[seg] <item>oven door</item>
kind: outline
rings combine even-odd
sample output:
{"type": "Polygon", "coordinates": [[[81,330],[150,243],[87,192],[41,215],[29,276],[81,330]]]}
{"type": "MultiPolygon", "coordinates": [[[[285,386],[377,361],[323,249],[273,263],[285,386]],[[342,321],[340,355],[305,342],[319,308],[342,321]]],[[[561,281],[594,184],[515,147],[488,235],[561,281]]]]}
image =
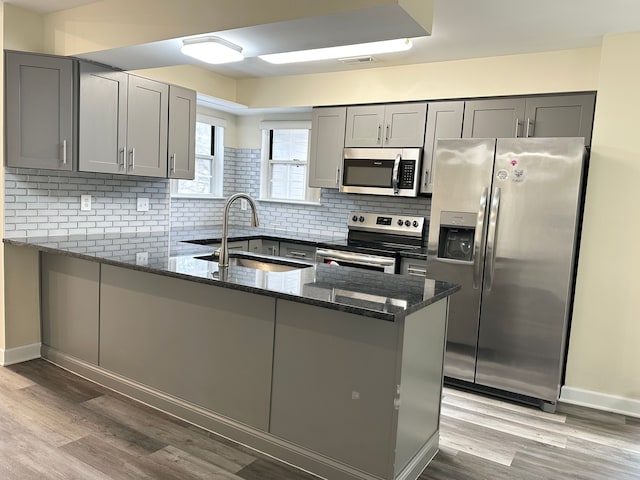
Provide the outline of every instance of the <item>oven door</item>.
{"type": "Polygon", "coordinates": [[[391,257],[350,252],[346,251],[326,249],[318,248],[316,252],[316,263],[333,264],[382,272],[387,273],[396,273],[397,261],[395,257],[391,257]]]}

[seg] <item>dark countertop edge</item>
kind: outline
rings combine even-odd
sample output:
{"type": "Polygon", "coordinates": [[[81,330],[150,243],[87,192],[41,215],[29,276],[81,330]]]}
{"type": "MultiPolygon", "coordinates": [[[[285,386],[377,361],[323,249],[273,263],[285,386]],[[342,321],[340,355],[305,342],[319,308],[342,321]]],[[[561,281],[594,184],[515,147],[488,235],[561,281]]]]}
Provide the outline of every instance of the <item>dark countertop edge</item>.
{"type": "MultiPolygon", "coordinates": [[[[244,235],[231,235],[227,238],[229,242],[239,241],[262,240],[267,240],[313,246],[318,246],[332,243],[329,241],[314,241],[298,239],[292,239],[291,237],[281,236],[277,236],[276,234],[266,233],[260,233],[251,235],[248,234],[244,235]]],[[[201,245],[208,245],[200,242],[206,241],[212,243],[216,243],[221,242],[221,237],[214,236],[214,237],[209,236],[204,238],[198,238],[191,240],[179,240],[180,242],[201,245]]]]}
{"type": "Polygon", "coordinates": [[[427,254],[420,250],[422,250],[423,249],[418,249],[414,251],[413,250],[409,250],[401,251],[399,255],[403,258],[410,258],[423,260],[427,261],[427,254]]]}
{"type": "Polygon", "coordinates": [[[460,285],[452,284],[450,288],[409,307],[403,311],[395,313],[382,312],[348,305],[329,302],[319,299],[308,298],[260,288],[228,282],[218,279],[211,279],[174,272],[164,269],[115,261],[103,258],[25,242],[18,239],[4,238],[2,242],[15,246],[31,248],[39,251],[58,254],[104,264],[149,273],[177,278],[189,281],[247,292],[274,298],[278,298],[348,313],[394,322],[402,319],[408,315],[442,299],[462,289],[460,285]]]}

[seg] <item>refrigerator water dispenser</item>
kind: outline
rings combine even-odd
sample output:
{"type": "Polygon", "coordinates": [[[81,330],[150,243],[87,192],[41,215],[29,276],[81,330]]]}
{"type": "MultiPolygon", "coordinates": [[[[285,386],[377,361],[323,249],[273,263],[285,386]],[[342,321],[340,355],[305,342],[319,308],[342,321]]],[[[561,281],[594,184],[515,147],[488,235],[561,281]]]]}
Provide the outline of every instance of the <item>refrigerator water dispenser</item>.
{"type": "Polygon", "coordinates": [[[438,258],[470,262],[473,260],[473,248],[476,224],[476,214],[467,212],[452,212],[447,211],[441,212],[438,251],[438,258]]]}

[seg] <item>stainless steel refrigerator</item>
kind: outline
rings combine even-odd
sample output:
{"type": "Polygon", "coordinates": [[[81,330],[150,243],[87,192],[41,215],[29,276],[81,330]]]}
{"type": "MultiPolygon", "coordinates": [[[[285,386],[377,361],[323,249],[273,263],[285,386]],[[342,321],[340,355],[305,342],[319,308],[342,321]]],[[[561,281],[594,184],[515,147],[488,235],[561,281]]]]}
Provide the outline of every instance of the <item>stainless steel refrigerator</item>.
{"type": "Polygon", "coordinates": [[[585,162],[584,140],[580,138],[529,138],[525,139],[471,139],[439,140],[437,147],[428,246],[428,277],[460,283],[464,288],[450,299],[445,368],[445,377],[524,396],[525,400],[538,402],[542,409],[553,411],[559,395],[572,294],[585,162]]]}

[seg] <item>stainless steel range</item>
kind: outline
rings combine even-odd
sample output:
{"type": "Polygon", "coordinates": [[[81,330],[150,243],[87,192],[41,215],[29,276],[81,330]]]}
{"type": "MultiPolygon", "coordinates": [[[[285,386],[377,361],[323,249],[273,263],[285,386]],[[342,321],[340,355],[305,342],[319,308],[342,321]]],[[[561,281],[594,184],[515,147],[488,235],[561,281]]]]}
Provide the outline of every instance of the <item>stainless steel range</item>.
{"type": "Polygon", "coordinates": [[[348,226],[348,236],[345,242],[339,243],[324,244],[316,250],[316,262],[361,268],[389,273],[399,273],[400,251],[418,248],[423,245],[425,226],[425,219],[421,217],[358,212],[352,212],[349,217],[348,226]]]}

